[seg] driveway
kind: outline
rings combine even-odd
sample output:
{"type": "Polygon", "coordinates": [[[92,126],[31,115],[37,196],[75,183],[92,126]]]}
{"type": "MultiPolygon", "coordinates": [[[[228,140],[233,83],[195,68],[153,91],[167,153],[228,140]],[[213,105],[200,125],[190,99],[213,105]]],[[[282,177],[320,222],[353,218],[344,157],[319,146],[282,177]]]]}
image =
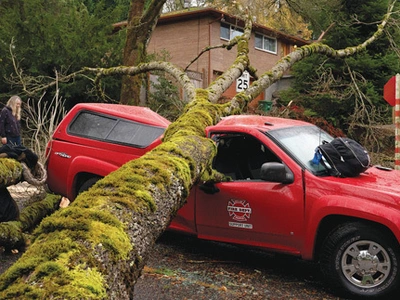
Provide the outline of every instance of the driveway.
{"type": "Polygon", "coordinates": [[[176,233],[166,232],[157,242],[144,270],[135,287],[135,295],[134,300],[176,300],[205,299],[209,300],[258,299],[294,299],[299,300],[306,299],[337,300],[346,298],[340,298],[322,282],[318,267],[314,264],[292,257],[267,253],[262,251],[220,243],[199,240],[195,238],[176,233]]]}

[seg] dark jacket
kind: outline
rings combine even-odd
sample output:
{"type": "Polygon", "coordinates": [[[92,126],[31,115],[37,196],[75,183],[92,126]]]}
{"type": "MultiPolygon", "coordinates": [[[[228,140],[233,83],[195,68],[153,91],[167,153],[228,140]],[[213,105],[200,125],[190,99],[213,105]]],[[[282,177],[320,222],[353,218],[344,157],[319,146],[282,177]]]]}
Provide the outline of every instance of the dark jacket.
{"type": "Polygon", "coordinates": [[[20,130],[21,126],[19,121],[12,115],[12,110],[10,107],[6,106],[1,110],[0,117],[0,136],[3,137],[15,137],[20,136],[20,130]]]}

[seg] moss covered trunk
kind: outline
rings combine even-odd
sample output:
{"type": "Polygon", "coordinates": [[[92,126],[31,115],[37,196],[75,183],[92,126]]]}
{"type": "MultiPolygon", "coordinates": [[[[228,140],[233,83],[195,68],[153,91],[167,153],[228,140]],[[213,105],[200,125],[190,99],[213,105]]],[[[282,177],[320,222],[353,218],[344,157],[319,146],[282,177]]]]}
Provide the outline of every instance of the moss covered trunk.
{"type": "MultiPolygon", "coordinates": [[[[42,200],[31,204],[21,211],[18,217],[17,213],[17,219],[12,219],[12,221],[4,222],[0,222],[0,246],[9,249],[24,247],[28,238],[27,232],[31,231],[43,218],[52,213],[59,208],[60,196],[50,195],[42,200]]],[[[9,158],[0,158],[0,197],[2,197],[0,204],[5,206],[10,199],[10,193],[5,189],[9,186],[16,184],[22,181],[28,181],[31,183],[36,180],[35,175],[30,172],[28,168],[23,166],[22,163],[15,159],[9,158]]],[[[40,176],[44,176],[46,174],[40,174],[40,176]]],[[[17,204],[13,201],[15,206],[17,204]]],[[[11,218],[6,219],[11,220],[11,218]]]]}
{"type": "Polygon", "coordinates": [[[0,187],[6,187],[17,183],[21,181],[23,170],[21,163],[14,159],[8,158],[0,158],[0,187]]]}
{"type": "Polygon", "coordinates": [[[129,162],[116,171],[99,181],[88,191],[79,195],[69,207],[58,211],[49,217],[44,219],[34,234],[35,240],[20,259],[0,277],[0,299],[53,298],[78,299],[127,299],[132,298],[135,283],[140,274],[147,256],[156,240],[167,227],[178,209],[182,206],[192,186],[209,167],[211,160],[215,153],[215,145],[211,140],[204,137],[204,128],[215,123],[223,114],[221,108],[207,102],[205,92],[197,94],[197,100],[188,106],[185,114],[168,128],[163,143],[158,147],[139,159],[129,162]]]}

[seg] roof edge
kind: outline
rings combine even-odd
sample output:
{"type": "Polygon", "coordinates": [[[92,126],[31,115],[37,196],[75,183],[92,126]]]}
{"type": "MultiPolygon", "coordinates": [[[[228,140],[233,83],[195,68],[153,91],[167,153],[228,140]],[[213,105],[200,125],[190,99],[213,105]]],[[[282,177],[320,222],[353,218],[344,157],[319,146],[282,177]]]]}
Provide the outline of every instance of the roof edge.
{"type": "MultiPolygon", "coordinates": [[[[245,21],[240,18],[225,12],[219,10],[214,8],[207,7],[198,9],[190,8],[180,11],[163,14],[160,17],[157,24],[165,24],[178,21],[182,21],[190,19],[194,17],[204,17],[209,15],[213,16],[218,20],[223,18],[227,20],[231,23],[236,23],[240,26],[244,27],[245,21]]],[[[312,42],[296,36],[287,34],[282,32],[265,26],[254,22],[252,30],[254,31],[257,29],[263,31],[268,32],[275,37],[288,41],[302,45],[310,44],[312,42]]],[[[127,21],[123,21],[112,24],[113,28],[113,32],[116,32],[127,26],[127,21]]]]}

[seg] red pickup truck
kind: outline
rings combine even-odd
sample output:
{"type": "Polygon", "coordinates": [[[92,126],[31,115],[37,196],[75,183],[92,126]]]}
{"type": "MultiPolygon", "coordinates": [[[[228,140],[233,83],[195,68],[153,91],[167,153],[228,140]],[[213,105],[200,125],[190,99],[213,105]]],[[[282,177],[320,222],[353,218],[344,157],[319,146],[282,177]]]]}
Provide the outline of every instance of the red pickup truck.
{"type": "MultiPolygon", "coordinates": [[[[185,205],[181,208],[168,228],[195,235],[199,238],[245,245],[293,255],[318,262],[329,283],[348,296],[360,296],[366,298],[388,297],[398,292],[400,284],[400,172],[373,166],[357,177],[345,178],[330,176],[326,166],[311,163],[316,147],[324,141],[329,141],[333,138],[314,125],[300,121],[264,116],[242,115],[225,118],[216,125],[206,128],[206,135],[216,141],[218,152],[213,163],[213,168],[231,177],[232,181],[194,186],[185,205]]],[[[48,145],[48,188],[54,192],[72,199],[100,178],[115,170],[124,163],[142,155],[159,144],[169,121],[147,108],[106,104],[77,104],[67,115],[59,125],[48,145]]]]}

